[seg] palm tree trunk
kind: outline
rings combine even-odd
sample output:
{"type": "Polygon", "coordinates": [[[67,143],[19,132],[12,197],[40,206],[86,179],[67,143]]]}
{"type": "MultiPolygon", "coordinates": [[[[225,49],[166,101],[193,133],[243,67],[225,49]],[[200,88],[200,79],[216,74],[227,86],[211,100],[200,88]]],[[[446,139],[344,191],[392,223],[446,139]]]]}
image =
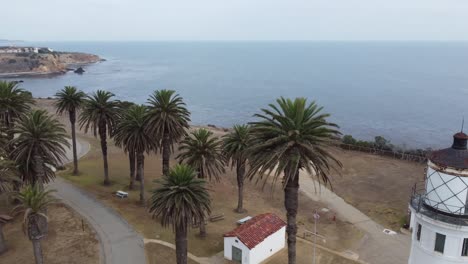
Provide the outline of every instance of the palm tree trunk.
{"type": "MultiPolygon", "coordinates": [[[[205,223],[205,218],[203,215],[200,220],[199,227],[199,236],[202,237],[206,237],[207,235],[205,223]]],[[[201,166],[198,171],[198,178],[203,179],[205,178],[204,173],[204,171],[203,166],[201,166]]]]}
{"type": "Polygon", "coordinates": [[[242,213],[244,212],[243,205],[243,186],[245,170],[245,162],[239,161],[238,159],[236,168],[237,174],[238,194],[238,205],[236,210],[238,213],[242,213]]]}
{"type": "Polygon", "coordinates": [[[296,218],[298,207],[298,202],[299,180],[299,170],[297,170],[295,174],[294,178],[290,177],[284,190],[285,199],[284,197],[285,208],[287,212],[287,226],[286,230],[287,234],[288,252],[288,264],[296,264],[296,239],[297,229],[296,218]]]}
{"type": "Polygon", "coordinates": [[[163,175],[167,175],[169,171],[170,164],[169,163],[171,150],[170,149],[169,133],[165,132],[163,137],[162,144],[162,163],[163,167],[162,169],[163,171],[163,175]]]}
{"type": "Polygon", "coordinates": [[[35,263],[37,264],[41,264],[45,263],[43,261],[42,249],[41,246],[40,239],[33,239],[32,242],[33,246],[33,250],[35,258],[35,263]]]}
{"type": "Polygon", "coordinates": [[[140,201],[143,205],[145,200],[144,197],[144,154],[145,153],[141,152],[137,154],[137,174],[139,179],[140,177],[140,201]]]}
{"type": "Polygon", "coordinates": [[[107,134],[106,127],[107,129],[106,122],[104,121],[100,121],[99,126],[99,130],[101,145],[101,149],[103,158],[104,170],[104,185],[110,185],[110,182],[108,173],[108,169],[107,150],[107,134]]]}
{"type": "Polygon", "coordinates": [[[135,152],[131,151],[129,153],[130,175],[130,182],[129,189],[132,190],[133,190],[135,182],[136,174],[135,176],[136,158],[135,152]]]}
{"type": "Polygon", "coordinates": [[[177,264],[186,264],[187,262],[187,249],[188,245],[187,240],[187,226],[185,225],[179,225],[181,226],[177,226],[175,231],[176,233],[176,254],[177,264]]]}
{"type": "Polygon", "coordinates": [[[3,232],[3,226],[0,222],[0,255],[6,251],[7,250],[6,243],[3,232]]]}
{"type": "Polygon", "coordinates": [[[69,115],[71,126],[72,137],[73,157],[73,162],[74,166],[73,175],[78,175],[79,171],[78,170],[78,159],[77,155],[76,136],[76,130],[75,126],[76,118],[76,112],[74,111],[69,111],[69,115]]]}
{"type": "Polygon", "coordinates": [[[42,156],[36,151],[34,151],[33,158],[33,169],[35,174],[35,178],[33,180],[34,184],[38,184],[40,189],[43,190],[44,188],[45,173],[44,170],[44,162],[42,156]]]}

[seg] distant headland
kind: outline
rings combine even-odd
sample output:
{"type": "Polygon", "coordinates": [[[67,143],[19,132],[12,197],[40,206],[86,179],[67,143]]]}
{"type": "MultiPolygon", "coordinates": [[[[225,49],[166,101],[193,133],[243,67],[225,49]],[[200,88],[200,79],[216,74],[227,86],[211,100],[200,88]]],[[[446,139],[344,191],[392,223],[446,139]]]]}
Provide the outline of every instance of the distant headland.
{"type": "Polygon", "coordinates": [[[77,73],[83,73],[84,71],[81,66],[98,62],[103,61],[100,57],[96,55],[76,52],[63,52],[55,51],[47,47],[31,47],[9,46],[0,46],[0,77],[8,77],[29,76],[55,74],[61,74],[70,71],[74,71],[77,73]]]}

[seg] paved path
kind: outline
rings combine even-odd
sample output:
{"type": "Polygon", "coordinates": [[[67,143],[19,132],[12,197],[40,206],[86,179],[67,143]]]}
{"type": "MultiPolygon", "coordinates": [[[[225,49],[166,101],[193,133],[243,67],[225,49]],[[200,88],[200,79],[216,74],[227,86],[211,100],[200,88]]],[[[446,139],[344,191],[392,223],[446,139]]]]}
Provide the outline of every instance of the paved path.
{"type": "Polygon", "coordinates": [[[360,259],[372,264],[404,264],[408,262],[411,241],[409,236],[401,234],[393,235],[388,235],[383,233],[383,227],[375,222],[367,216],[351,205],[347,203],[340,197],[323,186],[320,188],[310,176],[305,172],[301,172],[300,183],[300,190],[307,196],[316,201],[324,202],[332,211],[336,212],[338,217],[351,223],[364,232],[364,239],[357,249],[360,259]]]}
{"type": "MultiPolygon", "coordinates": [[[[146,264],[146,260],[144,246],[143,237],[139,234],[116,212],[98,201],[90,195],[62,179],[57,177],[53,183],[49,184],[49,187],[57,190],[55,195],[72,208],[88,221],[96,232],[100,241],[101,249],[101,263],[108,264],[146,264]]],[[[78,139],[79,147],[77,148],[80,158],[89,151],[89,144],[78,139]]]]}

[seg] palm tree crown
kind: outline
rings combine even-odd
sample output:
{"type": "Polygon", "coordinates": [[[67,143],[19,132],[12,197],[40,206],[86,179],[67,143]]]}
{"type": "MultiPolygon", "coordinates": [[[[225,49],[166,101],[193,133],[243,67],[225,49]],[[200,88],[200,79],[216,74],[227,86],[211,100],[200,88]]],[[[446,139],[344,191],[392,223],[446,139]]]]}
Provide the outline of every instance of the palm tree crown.
{"type": "Polygon", "coordinates": [[[172,90],[158,90],[153,93],[148,100],[150,112],[149,123],[151,124],[148,128],[152,134],[156,136],[156,138],[162,139],[165,133],[169,133],[169,143],[172,145],[182,138],[186,134],[185,129],[189,128],[190,115],[182,98],[172,90]]]}
{"type": "Polygon", "coordinates": [[[232,166],[236,166],[236,164],[240,163],[245,162],[248,156],[246,152],[249,145],[250,138],[249,127],[248,125],[235,125],[230,133],[226,134],[223,138],[223,152],[227,159],[231,159],[232,166]]]}
{"type": "MultiPolygon", "coordinates": [[[[67,140],[67,135],[63,125],[57,120],[48,115],[46,111],[42,110],[35,110],[30,113],[21,117],[14,131],[18,136],[14,138],[11,142],[15,147],[11,154],[15,161],[22,166],[27,175],[29,171],[38,169],[32,169],[32,165],[35,157],[40,157],[42,161],[40,161],[41,170],[47,170],[45,163],[55,166],[60,164],[66,156],[66,152],[64,147],[69,147],[69,143],[67,140]]],[[[33,179],[26,177],[26,180],[30,180],[34,182],[39,179],[33,179]]],[[[46,183],[50,179],[47,177],[43,179],[46,183]]],[[[40,172],[35,171],[36,174],[40,172]]]]}
{"type": "Polygon", "coordinates": [[[278,106],[270,104],[270,109],[262,109],[263,114],[255,114],[261,121],[251,122],[252,128],[251,129],[252,139],[250,142],[249,152],[250,156],[249,163],[251,167],[250,176],[257,171],[259,175],[268,175],[275,170],[275,178],[283,172],[285,177],[283,183],[286,184],[290,178],[293,178],[298,169],[303,169],[312,175],[316,175],[318,179],[321,183],[328,184],[329,180],[328,174],[331,169],[341,166],[341,163],[328,152],[325,148],[330,146],[333,139],[338,139],[341,133],[337,130],[338,126],[325,120],[331,115],[321,113],[323,108],[318,106],[313,102],[308,105],[305,98],[296,98],[294,101],[280,97],[277,101],[278,106]]]}
{"type": "Polygon", "coordinates": [[[219,174],[224,172],[224,157],[222,153],[222,143],[218,137],[213,136],[212,132],[202,128],[190,133],[181,143],[179,147],[180,153],[177,157],[178,160],[189,165],[197,170],[200,178],[204,178],[208,177],[209,179],[214,178],[219,181],[219,174]]]}
{"type": "Polygon", "coordinates": [[[162,165],[163,174],[167,174],[170,166],[169,164],[170,156],[173,150],[173,145],[186,135],[186,129],[189,129],[190,114],[186,107],[186,106],[181,97],[172,90],[158,90],[153,93],[148,100],[150,112],[148,121],[149,123],[148,130],[151,135],[160,142],[162,155],[162,165]]]}
{"type": "Polygon", "coordinates": [[[31,106],[34,102],[31,93],[24,90],[18,87],[18,83],[14,82],[0,81],[0,123],[2,123],[9,128],[11,128],[15,118],[17,118],[21,115],[27,112],[31,109],[31,106]]]}
{"type": "Polygon", "coordinates": [[[93,95],[88,96],[83,105],[82,112],[80,118],[80,126],[84,128],[86,133],[90,128],[93,132],[96,137],[98,130],[103,129],[111,136],[114,131],[115,122],[119,112],[119,101],[113,100],[114,94],[107,91],[99,90],[92,94],[93,95]]]}
{"type": "Polygon", "coordinates": [[[161,223],[164,227],[171,226],[175,229],[181,227],[187,228],[193,223],[198,222],[203,219],[205,214],[211,212],[211,204],[209,194],[205,186],[205,180],[196,178],[196,173],[193,168],[187,165],[180,164],[175,166],[168,175],[164,175],[162,179],[155,181],[160,185],[157,189],[153,190],[149,210],[152,214],[154,218],[159,218],[161,223]]]}
{"type": "Polygon", "coordinates": [[[148,123],[147,124],[148,114],[147,107],[142,105],[135,105],[128,108],[128,109],[123,115],[121,119],[118,123],[116,127],[116,131],[114,137],[117,146],[122,147],[125,152],[148,152],[157,149],[157,141],[149,134],[147,129],[148,123]]]}
{"type": "Polygon", "coordinates": [[[57,113],[62,114],[66,112],[75,112],[80,109],[86,97],[86,95],[84,92],[77,90],[77,88],[73,86],[65,86],[65,88],[55,94],[57,98],[56,103],[55,101],[55,106],[57,110],[57,113]]]}

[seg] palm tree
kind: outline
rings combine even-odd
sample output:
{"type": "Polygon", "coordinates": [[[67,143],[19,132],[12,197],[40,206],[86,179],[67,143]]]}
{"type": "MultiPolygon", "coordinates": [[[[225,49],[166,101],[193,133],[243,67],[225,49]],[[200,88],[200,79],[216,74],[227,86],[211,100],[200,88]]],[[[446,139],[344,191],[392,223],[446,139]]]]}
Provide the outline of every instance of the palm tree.
{"type": "MultiPolygon", "coordinates": [[[[0,123],[4,125],[10,132],[13,127],[14,120],[23,114],[31,110],[31,106],[34,102],[31,93],[19,88],[17,82],[0,81],[0,123]]],[[[9,140],[13,138],[13,134],[10,133],[8,136],[9,140]]]]}
{"type": "Polygon", "coordinates": [[[330,179],[329,174],[331,170],[341,168],[341,163],[330,153],[325,149],[331,145],[333,139],[338,138],[340,134],[337,125],[327,121],[330,115],[322,112],[322,107],[317,106],[315,102],[308,104],[305,98],[287,99],[281,97],[276,101],[278,105],[270,104],[268,109],[262,109],[262,113],[254,115],[260,120],[252,123],[251,132],[252,138],[249,149],[249,161],[250,169],[248,174],[250,178],[256,174],[262,179],[266,174],[265,181],[271,174],[275,183],[279,176],[283,174],[284,201],[287,214],[288,256],[288,264],[296,264],[296,235],[297,231],[296,218],[298,206],[299,171],[303,170],[316,177],[319,183],[328,184],[330,179]]]}
{"type": "Polygon", "coordinates": [[[247,154],[248,143],[250,139],[249,127],[246,125],[235,125],[232,131],[228,134],[223,137],[223,151],[226,158],[231,160],[231,166],[236,168],[237,179],[238,189],[238,205],[236,210],[239,214],[244,212],[243,205],[243,187],[244,177],[246,169],[246,165],[248,157],[247,154]]]}
{"type": "Polygon", "coordinates": [[[69,147],[68,137],[64,127],[60,122],[49,115],[43,110],[35,110],[20,118],[14,132],[17,136],[10,143],[15,146],[11,154],[16,163],[20,165],[26,182],[37,184],[42,188],[43,184],[49,182],[54,173],[50,173],[52,167],[59,165],[65,159],[66,155],[65,147],[69,147]]]}
{"type": "Polygon", "coordinates": [[[187,264],[187,231],[192,223],[201,222],[205,217],[205,213],[211,213],[211,203],[209,194],[206,188],[204,179],[196,179],[196,173],[189,165],[176,165],[168,174],[164,175],[161,180],[157,181],[160,186],[156,189],[152,191],[152,196],[150,200],[150,206],[149,210],[152,214],[154,218],[159,218],[160,222],[163,227],[172,226],[175,234],[177,264],[187,264]]]}
{"type": "MultiPolygon", "coordinates": [[[[139,181],[141,180],[135,177],[138,175],[135,175],[136,169],[136,156],[135,152],[129,150],[128,155],[129,160],[130,176],[130,184],[129,189],[133,189],[134,179],[135,181],[135,179],[139,181]]],[[[119,101],[119,117],[117,122],[120,122],[122,118],[128,110],[130,107],[135,105],[135,103],[127,101],[119,101]]]]}
{"type": "Polygon", "coordinates": [[[172,90],[158,90],[153,93],[148,100],[150,112],[149,115],[149,124],[148,129],[150,134],[152,134],[154,138],[161,140],[162,162],[163,168],[163,174],[167,174],[169,170],[169,162],[171,153],[173,149],[173,145],[176,143],[186,135],[186,131],[189,127],[190,117],[190,112],[187,110],[182,98],[172,90]]]}
{"type": "Polygon", "coordinates": [[[35,264],[44,264],[41,245],[41,240],[47,233],[47,224],[48,218],[44,213],[47,209],[48,206],[55,202],[55,199],[51,198],[50,193],[54,191],[52,190],[45,191],[37,185],[28,185],[16,196],[20,202],[18,206],[14,208],[14,212],[24,212],[23,231],[32,242],[35,259],[35,264]]]}
{"type": "Polygon", "coordinates": [[[76,116],[77,112],[81,107],[86,97],[85,93],[72,86],[65,86],[65,88],[55,94],[57,101],[55,102],[55,106],[57,109],[57,113],[61,115],[66,112],[68,112],[69,118],[71,125],[72,136],[73,156],[73,160],[74,166],[73,175],[78,175],[78,161],[76,145],[76,128],[75,130],[76,116]]]}
{"type": "MultiPolygon", "coordinates": [[[[123,147],[125,152],[132,153],[136,153],[137,161],[137,174],[140,179],[140,201],[144,204],[144,154],[156,149],[157,147],[157,142],[147,131],[147,107],[142,105],[136,105],[129,108],[128,110],[120,120],[116,127],[115,140],[117,146],[123,147]]],[[[134,184],[134,178],[132,178],[130,184],[130,189],[132,189],[134,184]]]]}
{"type": "Polygon", "coordinates": [[[80,117],[80,126],[85,129],[86,134],[91,127],[96,137],[99,133],[104,166],[104,185],[110,185],[107,156],[107,136],[112,137],[114,132],[115,123],[118,117],[119,105],[118,101],[111,99],[115,95],[109,91],[98,90],[90,96],[88,96],[84,103],[80,117]]]}
{"type": "MultiPolygon", "coordinates": [[[[225,161],[222,152],[222,142],[216,137],[214,137],[212,132],[202,128],[190,133],[181,143],[179,147],[180,154],[176,157],[181,163],[185,163],[196,169],[199,178],[212,180],[211,179],[219,180],[219,174],[224,172],[224,165],[225,161]]],[[[206,237],[205,221],[204,220],[200,222],[200,237],[206,237]]]]}
{"type": "MultiPolygon", "coordinates": [[[[14,185],[14,184],[19,182],[18,171],[16,166],[14,162],[7,160],[0,152],[0,194],[6,193],[10,191],[14,185]]],[[[0,255],[7,250],[5,239],[3,233],[2,227],[2,223],[0,223],[0,255]]]]}

